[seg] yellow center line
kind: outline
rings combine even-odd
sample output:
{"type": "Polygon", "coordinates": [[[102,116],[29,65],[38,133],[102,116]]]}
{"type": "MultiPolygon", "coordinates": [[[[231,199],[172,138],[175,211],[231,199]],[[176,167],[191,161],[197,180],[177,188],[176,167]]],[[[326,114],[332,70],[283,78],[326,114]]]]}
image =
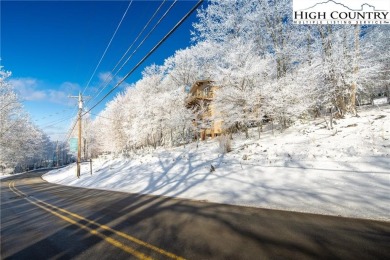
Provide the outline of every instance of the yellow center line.
{"type": "Polygon", "coordinates": [[[43,201],[36,198],[33,198],[35,201],[27,197],[27,195],[15,187],[15,181],[9,183],[9,188],[15,193],[19,195],[25,196],[25,199],[37,206],[57,216],[66,221],[78,226],[83,229],[87,230],[92,234],[98,236],[102,238],[107,242],[141,259],[152,259],[143,254],[127,246],[116,240],[106,236],[96,230],[92,229],[54,211],[35,202],[36,201],[47,206],[67,214],[75,218],[82,220],[99,227],[102,229],[109,231],[126,239],[130,241],[138,244],[145,247],[153,250],[156,252],[166,256],[170,258],[180,260],[185,260],[183,258],[152,245],[145,242],[122,232],[113,229],[105,225],[102,225],[92,220],[83,217],[79,215],[58,207],[43,201]]]}
{"type": "Polygon", "coordinates": [[[32,200],[26,196],[27,195],[14,187],[14,182],[10,182],[12,183],[9,183],[9,187],[15,194],[26,197],[24,198],[34,205],[62,219],[87,231],[91,234],[92,234],[101,238],[105,241],[114,246],[119,248],[128,253],[131,254],[139,259],[146,260],[152,259],[153,258],[149,257],[142,253],[128,246],[124,245],[124,244],[97,231],[77,222],[72,219],[62,215],[37,203],[32,200]]]}

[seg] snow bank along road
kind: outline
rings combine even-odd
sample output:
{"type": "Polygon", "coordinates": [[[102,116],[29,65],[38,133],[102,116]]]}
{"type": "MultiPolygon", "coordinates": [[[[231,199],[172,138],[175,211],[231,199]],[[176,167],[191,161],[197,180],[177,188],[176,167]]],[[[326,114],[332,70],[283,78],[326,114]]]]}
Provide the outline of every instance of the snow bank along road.
{"type": "Polygon", "coordinates": [[[95,160],[93,164],[93,176],[89,175],[89,163],[81,165],[81,179],[75,178],[75,165],[52,171],[42,177],[47,181],[63,185],[83,187],[143,194],[158,195],[227,204],[293,211],[309,213],[380,220],[390,221],[390,158],[375,157],[371,158],[359,158],[353,161],[345,162],[335,162],[331,160],[323,160],[312,165],[312,162],[302,161],[297,162],[291,161],[276,163],[269,165],[258,165],[254,162],[242,162],[238,160],[213,157],[204,158],[202,151],[210,149],[208,143],[195,152],[196,148],[180,153],[167,152],[144,156],[141,161],[136,159],[123,160],[95,160]],[[216,171],[210,172],[210,164],[216,166],[216,171]]]}
{"type": "Polygon", "coordinates": [[[346,259],[390,259],[390,223],[386,222],[335,217],[207,203],[153,196],[61,186],[45,182],[39,176],[44,172],[37,172],[1,179],[1,259],[55,259],[59,258],[72,259],[242,259],[292,258],[297,259],[339,258],[346,259]]]}
{"type": "Polygon", "coordinates": [[[81,165],[81,179],[75,177],[75,165],[52,171],[42,177],[47,181],[64,185],[155,195],[159,195],[228,204],[320,214],[390,221],[390,106],[372,108],[359,112],[359,117],[348,116],[335,122],[333,131],[328,129],[322,119],[302,123],[298,122],[282,133],[273,133],[266,129],[259,140],[255,128],[251,140],[237,134],[232,142],[232,151],[226,154],[221,154],[216,139],[172,148],[159,148],[150,151],[131,153],[128,158],[112,158],[103,156],[93,161],[93,176],[90,175],[89,163],[81,165]],[[215,166],[215,171],[210,172],[210,165],[215,166]]]}

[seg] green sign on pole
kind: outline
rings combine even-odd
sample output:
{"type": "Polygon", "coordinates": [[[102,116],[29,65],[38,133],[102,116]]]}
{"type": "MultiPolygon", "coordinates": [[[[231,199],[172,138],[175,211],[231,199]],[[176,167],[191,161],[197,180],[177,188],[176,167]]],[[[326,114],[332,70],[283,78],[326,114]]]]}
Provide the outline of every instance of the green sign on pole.
{"type": "Polygon", "coordinates": [[[69,141],[70,152],[77,152],[78,150],[78,138],[70,138],[69,141]]]}

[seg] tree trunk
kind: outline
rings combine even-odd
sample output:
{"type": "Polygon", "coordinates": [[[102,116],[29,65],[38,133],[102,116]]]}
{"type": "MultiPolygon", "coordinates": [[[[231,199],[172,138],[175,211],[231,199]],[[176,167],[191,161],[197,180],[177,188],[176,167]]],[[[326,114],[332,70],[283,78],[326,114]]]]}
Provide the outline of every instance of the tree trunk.
{"type": "Polygon", "coordinates": [[[330,110],[330,129],[333,129],[333,112],[331,107],[330,110]]]}
{"type": "Polygon", "coordinates": [[[245,127],[244,130],[246,139],[249,139],[249,134],[248,127],[245,127]]]}
{"type": "Polygon", "coordinates": [[[357,115],[356,106],[356,95],[357,83],[357,79],[359,68],[360,45],[359,43],[360,31],[360,27],[359,25],[355,25],[354,35],[354,39],[355,51],[354,56],[353,77],[353,83],[351,84],[350,93],[350,100],[349,111],[352,113],[356,116],[357,115]]]}
{"type": "Polygon", "coordinates": [[[336,101],[335,102],[335,106],[336,106],[338,110],[337,117],[341,118],[343,117],[346,110],[346,106],[345,102],[344,97],[340,92],[341,91],[337,91],[336,101]]]}
{"type": "Polygon", "coordinates": [[[311,48],[312,41],[310,29],[308,29],[307,38],[307,56],[308,54],[307,58],[308,64],[310,67],[312,64],[312,58],[313,60],[311,48]]]}
{"type": "Polygon", "coordinates": [[[258,124],[258,128],[257,126],[258,130],[258,137],[260,140],[262,129],[262,122],[261,120],[258,124]]]}
{"type": "Polygon", "coordinates": [[[171,147],[175,146],[174,145],[173,140],[173,131],[174,130],[170,129],[170,135],[171,143],[171,147]]]}

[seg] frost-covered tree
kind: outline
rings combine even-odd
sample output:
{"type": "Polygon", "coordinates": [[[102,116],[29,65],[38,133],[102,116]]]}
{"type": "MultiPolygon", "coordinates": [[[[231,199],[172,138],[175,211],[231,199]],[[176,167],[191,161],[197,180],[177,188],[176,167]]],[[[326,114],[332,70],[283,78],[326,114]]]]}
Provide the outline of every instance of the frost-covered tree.
{"type": "Polygon", "coordinates": [[[274,115],[280,118],[287,113],[278,112],[283,100],[284,107],[297,112],[305,109],[292,109],[294,101],[289,102],[287,93],[294,90],[294,100],[299,99],[304,100],[307,93],[297,89],[297,81],[292,76],[299,63],[303,63],[302,52],[297,51],[304,42],[302,35],[302,27],[297,27],[291,24],[291,8],[288,1],[212,1],[208,7],[198,12],[199,22],[194,25],[194,34],[197,41],[210,42],[217,47],[211,53],[218,53],[217,57],[212,60],[214,70],[211,74],[212,78],[220,88],[217,94],[215,103],[217,108],[224,120],[225,127],[240,126],[247,133],[246,128],[249,120],[257,120],[259,123],[264,115],[274,115]]]}
{"type": "Polygon", "coordinates": [[[265,40],[267,44],[267,50],[272,53],[275,60],[277,78],[283,77],[290,71],[294,61],[293,56],[296,55],[296,50],[297,26],[293,25],[291,14],[292,14],[291,3],[289,0],[263,0],[265,1],[260,1],[261,9],[258,13],[258,19],[260,20],[265,31],[265,40]]]}
{"type": "Polygon", "coordinates": [[[383,85],[387,86],[389,65],[387,40],[389,35],[389,30],[378,26],[369,27],[332,25],[326,26],[294,25],[291,20],[291,3],[287,0],[276,1],[272,0],[230,0],[228,1],[210,1],[206,7],[198,11],[198,20],[193,26],[193,45],[183,50],[179,50],[161,66],[153,65],[146,68],[141,79],[129,87],[108,104],[105,110],[94,121],[94,136],[104,151],[122,152],[140,148],[176,145],[188,141],[191,131],[196,131],[210,120],[222,120],[224,129],[228,131],[234,128],[244,131],[248,137],[247,127],[256,122],[260,131],[263,117],[266,116],[283,129],[299,118],[310,116],[318,116],[329,108],[336,108],[340,116],[347,112],[356,113],[355,96],[359,97],[362,93],[374,93],[377,88],[383,85]],[[213,118],[200,117],[196,115],[208,108],[186,109],[186,91],[198,80],[210,80],[218,87],[211,105],[216,112],[213,118]],[[205,122],[196,122],[200,118],[205,122]]]}
{"type": "Polygon", "coordinates": [[[225,52],[219,59],[216,64],[213,77],[219,88],[215,94],[216,97],[214,102],[215,110],[219,112],[216,119],[223,119],[225,129],[230,128],[234,126],[243,130],[248,137],[247,127],[250,121],[256,120],[260,121],[259,112],[263,109],[262,104],[264,86],[269,79],[269,72],[267,68],[269,64],[269,60],[265,59],[261,59],[259,55],[253,55],[254,44],[252,45],[248,42],[242,42],[239,38],[228,43],[223,43],[223,48],[225,52]]]}
{"type": "Polygon", "coordinates": [[[164,63],[165,70],[169,72],[169,76],[174,83],[179,86],[183,86],[184,91],[190,87],[199,77],[199,69],[197,65],[197,58],[191,48],[187,48],[183,50],[178,50],[173,56],[166,59],[164,63]]]}
{"type": "Polygon", "coordinates": [[[153,65],[146,68],[141,79],[122,93],[118,95],[109,103],[104,111],[98,115],[94,123],[94,135],[104,148],[105,151],[109,151],[117,153],[125,153],[131,150],[138,149],[144,147],[170,146],[187,141],[188,130],[191,126],[191,113],[187,110],[185,105],[186,93],[184,89],[186,82],[173,77],[169,70],[170,66],[159,66],[153,65]]]}
{"type": "Polygon", "coordinates": [[[374,26],[370,28],[362,28],[358,25],[327,25],[317,27],[318,32],[315,34],[314,43],[317,53],[312,61],[312,67],[313,85],[316,85],[319,92],[318,100],[323,108],[335,108],[338,115],[341,116],[348,112],[356,114],[356,98],[363,93],[366,93],[375,86],[380,78],[386,78],[386,74],[381,72],[386,71],[385,67],[387,51],[383,51],[388,47],[383,42],[382,36],[386,37],[386,28],[379,26],[374,26]]]}
{"type": "Polygon", "coordinates": [[[323,86],[323,90],[326,106],[329,107],[334,106],[340,115],[344,114],[346,110],[346,100],[348,93],[348,84],[350,84],[351,77],[351,56],[348,35],[346,30],[339,26],[327,25],[318,28],[319,38],[321,45],[321,60],[319,61],[319,73],[317,77],[319,81],[323,86]]]}
{"type": "Polygon", "coordinates": [[[210,1],[206,8],[199,9],[197,16],[198,18],[198,22],[194,24],[193,38],[198,42],[213,42],[220,43],[229,42],[234,39],[240,39],[244,41],[250,40],[256,43],[258,50],[264,52],[265,45],[264,41],[263,28],[259,17],[265,1],[241,0],[233,0],[229,1],[210,1]]]}
{"type": "Polygon", "coordinates": [[[29,165],[33,164],[44,158],[44,145],[47,141],[47,136],[30,121],[28,113],[24,109],[17,95],[8,79],[12,73],[5,71],[1,66],[0,71],[0,151],[0,166],[2,170],[7,169],[14,170],[16,166],[22,169],[29,165]]]}
{"type": "Polygon", "coordinates": [[[387,26],[369,26],[362,29],[359,52],[359,56],[357,78],[357,91],[358,95],[362,96],[366,95],[371,99],[379,94],[386,95],[390,99],[390,46],[388,43],[390,36],[390,28],[387,26]]]}

